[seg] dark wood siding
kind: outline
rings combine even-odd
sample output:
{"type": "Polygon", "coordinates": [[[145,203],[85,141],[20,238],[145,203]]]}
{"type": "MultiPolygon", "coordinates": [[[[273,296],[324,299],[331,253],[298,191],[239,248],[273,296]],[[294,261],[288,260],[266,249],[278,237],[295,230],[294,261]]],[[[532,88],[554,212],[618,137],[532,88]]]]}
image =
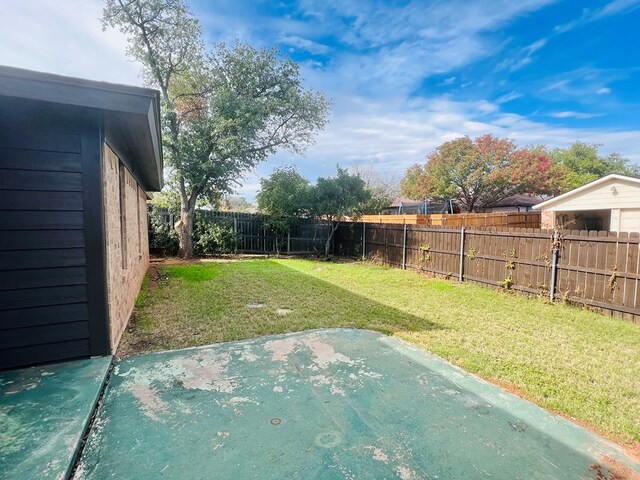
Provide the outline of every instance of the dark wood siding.
{"type": "Polygon", "coordinates": [[[77,117],[55,113],[55,108],[34,104],[20,104],[15,100],[0,98],[0,369],[86,356],[90,355],[86,243],[85,233],[82,135],[77,117]]]}

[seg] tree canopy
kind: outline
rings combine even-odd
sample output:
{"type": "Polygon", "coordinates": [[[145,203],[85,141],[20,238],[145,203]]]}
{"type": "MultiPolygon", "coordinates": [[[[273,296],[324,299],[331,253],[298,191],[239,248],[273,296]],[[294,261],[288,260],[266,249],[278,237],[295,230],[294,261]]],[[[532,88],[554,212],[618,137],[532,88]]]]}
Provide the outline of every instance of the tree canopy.
{"type": "Polygon", "coordinates": [[[177,224],[182,256],[188,258],[193,255],[193,220],[197,200],[204,196],[231,192],[241,176],[279,149],[300,153],[313,142],[316,133],[326,125],[329,104],[321,93],[303,87],[298,65],[274,48],[256,49],[238,41],[232,48],[220,43],[207,49],[203,43],[199,21],[190,14],[182,0],[107,0],[103,13],[103,26],[119,29],[128,39],[128,55],[141,63],[146,84],[161,91],[163,118],[163,140],[167,162],[175,181],[181,202],[181,221],[177,224]]]}
{"type": "Polygon", "coordinates": [[[258,204],[261,211],[270,215],[269,224],[277,234],[282,234],[290,225],[290,221],[297,216],[307,216],[316,218],[326,222],[329,234],[325,244],[325,255],[328,256],[333,237],[341,221],[347,218],[355,219],[360,216],[370,203],[372,198],[372,193],[360,176],[338,166],[336,176],[318,179],[315,185],[311,185],[308,180],[299,174],[294,167],[288,166],[276,169],[268,179],[261,179],[261,189],[257,196],[258,204]]]}
{"type": "Polygon", "coordinates": [[[260,181],[261,189],[257,196],[258,207],[262,212],[275,217],[295,217],[307,213],[311,186],[308,180],[298,173],[294,166],[285,166],[276,169],[269,178],[262,178],[260,181]]]}
{"type": "Polygon", "coordinates": [[[624,158],[618,153],[603,155],[599,153],[601,145],[577,141],[568,148],[557,148],[549,150],[547,154],[552,158],[554,166],[554,176],[556,180],[553,193],[558,194],[563,193],[610,174],[618,174],[632,176],[640,176],[640,166],[630,164],[629,160],[624,158]]]}
{"type": "Polygon", "coordinates": [[[329,227],[329,234],[325,246],[325,256],[329,255],[332,240],[340,222],[347,217],[354,219],[360,216],[364,207],[371,199],[371,194],[363,180],[359,176],[351,174],[346,170],[338,166],[335,177],[319,178],[315,186],[311,191],[309,209],[311,214],[315,217],[325,220],[329,227]]]}
{"type": "Polygon", "coordinates": [[[464,211],[477,211],[493,206],[501,200],[512,195],[526,192],[547,193],[551,169],[551,161],[544,153],[531,149],[517,149],[515,144],[507,139],[499,139],[489,135],[484,135],[473,140],[468,137],[463,137],[444,143],[427,157],[427,162],[423,167],[416,165],[409,168],[402,183],[402,194],[412,198],[429,198],[442,201],[454,199],[464,211]]]}
{"type": "Polygon", "coordinates": [[[428,156],[425,165],[414,164],[407,169],[401,183],[401,195],[418,200],[426,197],[436,200],[454,199],[465,211],[474,211],[493,206],[502,199],[518,193],[527,193],[541,195],[558,195],[612,173],[634,176],[640,176],[640,166],[631,165],[629,161],[617,153],[602,155],[598,152],[601,145],[581,142],[576,142],[568,148],[549,148],[542,146],[519,148],[510,140],[496,138],[490,135],[484,135],[473,140],[468,137],[463,137],[444,143],[428,156]]]}

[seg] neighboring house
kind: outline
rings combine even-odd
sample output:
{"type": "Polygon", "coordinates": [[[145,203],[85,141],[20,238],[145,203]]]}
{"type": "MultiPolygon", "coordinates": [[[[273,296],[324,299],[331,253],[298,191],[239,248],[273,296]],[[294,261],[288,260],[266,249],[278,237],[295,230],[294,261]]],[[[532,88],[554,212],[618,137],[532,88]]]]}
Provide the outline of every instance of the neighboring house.
{"type": "Polygon", "coordinates": [[[592,182],[566,193],[536,205],[533,209],[542,211],[542,228],[558,228],[584,230],[606,230],[614,232],[640,232],[640,179],[620,175],[612,174],[592,182]]]}
{"type": "Polygon", "coordinates": [[[72,78],[0,66],[0,276],[0,369],[114,353],[130,315],[148,265],[147,192],[161,190],[163,166],[159,116],[159,93],[154,90],[72,78]]]}
{"type": "Polygon", "coordinates": [[[453,207],[455,213],[459,211],[457,206],[448,202],[433,202],[426,200],[414,200],[403,197],[398,197],[388,206],[384,208],[381,212],[382,215],[415,214],[436,214],[451,213],[451,208],[453,207]]]}
{"type": "Polygon", "coordinates": [[[545,198],[540,196],[527,194],[520,194],[507,197],[496,203],[493,207],[485,208],[483,211],[487,213],[516,212],[530,212],[534,206],[544,201],[545,198]]]}

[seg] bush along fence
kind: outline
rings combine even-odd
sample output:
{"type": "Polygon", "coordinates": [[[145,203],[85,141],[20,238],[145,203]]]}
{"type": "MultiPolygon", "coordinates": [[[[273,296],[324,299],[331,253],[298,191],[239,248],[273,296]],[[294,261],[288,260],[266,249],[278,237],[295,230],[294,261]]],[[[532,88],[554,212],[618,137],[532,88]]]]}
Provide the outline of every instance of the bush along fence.
{"type": "MultiPolygon", "coordinates": [[[[286,222],[285,228],[267,216],[258,214],[201,210],[196,212],[194,238],[196,255],[208,255],[224,253],[261,254],[290,254],[303,255],[323,252],[325,243],[329,233],[330,225],[325,222],[309,219],[292,219],[286,222]]],[[[178,240],[169,217],[162,213],[154,217],[151,213],[151,245],[165,255],[173,255],[177,252],[178,240]]]]}
{"type": "Polygon", "coordinates": [[[290,219],[285,227],[276,228],[276,223],[268,216],[257,214],[230,212],[213,212],[201,211],[196,219],[196,224],[226,224],[228,228],[232,230],[236,238],[236,253],[244,253],[311,254],[324,251],[324,246],[329,232],[330,224],[312,219],[290,219]]]}
{"type": "Polygon", "coordinates": [[[596,308],[640,323],[640,235],[636,234],[570,230],[557,232],[537,229],[507,228],[431,228],[418,225],[400,225],[354,223],[341,225],[336,233],[335,254],[358,256],[405,269],[414,269],[461,281],[472,281],[545,297],[552,301],[564,301],[596,308]]]}

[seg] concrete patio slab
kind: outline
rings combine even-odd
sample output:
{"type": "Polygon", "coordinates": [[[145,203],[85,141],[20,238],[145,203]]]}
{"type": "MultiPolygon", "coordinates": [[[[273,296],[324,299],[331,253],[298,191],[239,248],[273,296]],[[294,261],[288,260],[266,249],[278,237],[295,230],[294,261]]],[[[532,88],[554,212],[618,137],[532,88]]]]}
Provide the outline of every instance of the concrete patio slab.
{"type": "Polygon", "coordinates": [[[111,363],[111,356],[9,371],[0,372],[0,478],[15,479],[57,479],[68,478],[78,449],[85,434],[111,363]]]}
{"type": "Polygon", "coordinates": [[[640,471],[640,465],[627,457],[621,449],[592,433],[396,339],[367,331],[345,330],[323,330],[168,352],[153,353],[126,358],[115,367],[75,477],[85,479],[123,478],[310,479],[400,478],[405,480],[426,478],[601,479],[640,471]]]}

